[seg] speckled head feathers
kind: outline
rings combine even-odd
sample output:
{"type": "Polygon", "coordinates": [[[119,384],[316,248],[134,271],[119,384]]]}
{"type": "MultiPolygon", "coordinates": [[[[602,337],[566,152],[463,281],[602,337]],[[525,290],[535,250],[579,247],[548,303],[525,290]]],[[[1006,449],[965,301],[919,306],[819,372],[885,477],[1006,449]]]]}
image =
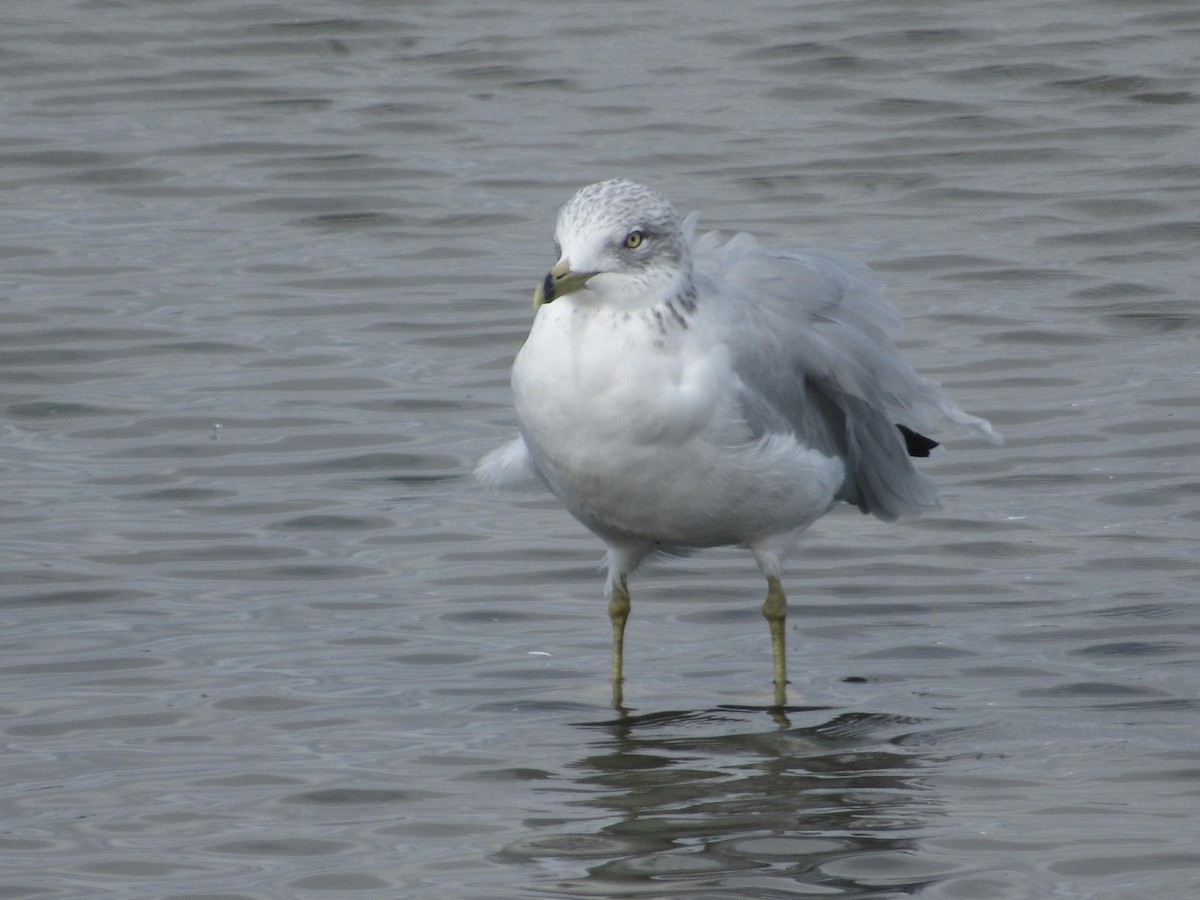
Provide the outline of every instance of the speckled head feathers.
{"type": "Polygon", "coordinates": [[[620,230],[638,229],[663,235],[680,231],[681,219],[678,213],[667,199],[649,187],[625,179],[615,179],[592,184],[580,189],[561,210],[558,220],[559,231],[608,226],[620,230]]]}

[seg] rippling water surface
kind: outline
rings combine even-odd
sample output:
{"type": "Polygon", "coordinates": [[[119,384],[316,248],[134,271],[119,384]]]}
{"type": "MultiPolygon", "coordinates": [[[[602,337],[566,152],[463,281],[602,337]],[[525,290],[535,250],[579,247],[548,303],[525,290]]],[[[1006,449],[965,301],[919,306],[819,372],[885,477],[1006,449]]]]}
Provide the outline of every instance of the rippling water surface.
{"type": "Polygon", "coordinates": [[[8,4],[0,14],[0,732],[0,896],[11,897],[669,897],[1194,898],[1200,884],[1199,368],[1200,11],[1192,1],[1108,2],[505,3],[115,2],[8,4]],[[626,717],[607,706],[608,631],[596,542],[542,493],[484,494],[467,477],[477,457],[513,433],[506,371],[530,321],[529,292],[550,263],[553,214],[579,185],[616,174],[647,180],[712,226],[844,250],[871,263],[907,319],[905,348],[918,367],[1007,434],[1001,449],[952,431],[928,469],[943,487],[943,511],[894,527],[842,510],[814,526],[788,570],[793,710],[785,723],[768,716],[770,657],[757,571],[746,552],[719,550],[639,574],[627,647],[626,717]]]}

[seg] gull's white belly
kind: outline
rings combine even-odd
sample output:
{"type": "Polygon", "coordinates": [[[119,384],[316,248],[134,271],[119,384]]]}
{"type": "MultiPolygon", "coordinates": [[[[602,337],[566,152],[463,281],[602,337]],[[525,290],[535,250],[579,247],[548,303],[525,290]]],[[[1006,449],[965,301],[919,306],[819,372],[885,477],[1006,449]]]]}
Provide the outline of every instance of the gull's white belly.
{"type": "Polygon", "coordinates": [[[513,368],[513,386],[522,432],[535,464],[554,492],[577,518],[604,537],[651,542],[666,547],[694,547],[751,542],[805,526],[829,508],[845,474],[841,462],[804,447],[788,434],[752,441],[737,401],[737,382],[724,345],[715,340],[699,341],[694,329],[661,330],[649,316],[573,308],[561,301],[543,308],[513,368]]]}

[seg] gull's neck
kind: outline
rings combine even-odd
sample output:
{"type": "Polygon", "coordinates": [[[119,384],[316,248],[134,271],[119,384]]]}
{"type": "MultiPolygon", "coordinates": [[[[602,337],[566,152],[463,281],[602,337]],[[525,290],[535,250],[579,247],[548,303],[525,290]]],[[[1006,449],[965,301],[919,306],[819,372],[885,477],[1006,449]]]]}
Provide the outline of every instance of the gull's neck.
{"type": "Polygon", "coordinates": [[[697,295],[690,266],[675,267],[658,267],[632,273],[601,273],[590,280],[586,290],[580,293],[580,304],[624,312],[655,311],[674,319],[683,319],[695,312],[697,295]]]}

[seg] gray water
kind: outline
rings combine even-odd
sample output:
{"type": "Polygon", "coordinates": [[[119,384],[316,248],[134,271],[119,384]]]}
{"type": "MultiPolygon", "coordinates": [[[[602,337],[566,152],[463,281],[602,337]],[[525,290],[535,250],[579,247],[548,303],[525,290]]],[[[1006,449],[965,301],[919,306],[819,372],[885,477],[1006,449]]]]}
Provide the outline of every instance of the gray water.
{"type": "Polygon", "coordinates": [[[147,2],[5,3],[0,16],[0,897],[515,897],[1194,898],[1200,891],[1200,475],[1200,211],[1200,9],[1192,0],[1029,2],[606,3],[147,2]],[[905,349],[917,367],[1007,434],[1000,449],[953,429],[926,468],[942,486],[943,511],[891,526],[843,509],[814,526],[787,570],[793,710],[784,723],[768,715],[771,671],[760,575],[745,551],[714,551],[638,573],[626,650],[626,716],[608,707],[608,633],[597,542],[542,492],[486,494],[468,477],[475,460],[514,432],[506,373],[531,319],[530,292],[551,262],[554,212],[580,184],[617,174],[650,182],[710,226],[845,251],[874,266],[906,319],[905,349]]]}

